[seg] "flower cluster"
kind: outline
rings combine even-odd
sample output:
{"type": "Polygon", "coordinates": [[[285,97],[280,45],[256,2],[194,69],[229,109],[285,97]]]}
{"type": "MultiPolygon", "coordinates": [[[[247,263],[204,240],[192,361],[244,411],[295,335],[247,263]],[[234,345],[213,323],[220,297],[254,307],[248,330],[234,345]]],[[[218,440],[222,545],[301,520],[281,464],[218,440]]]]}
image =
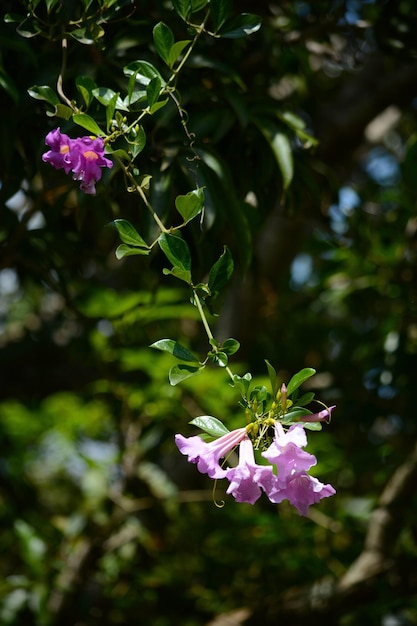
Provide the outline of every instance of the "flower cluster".
{"type": "Polygon", "coordinates": [[[59,128],[48,133],[44,141],[51,149],[42,155],[43,162],[48,162],[57,169],[63,169],[67,175],[70,171],[73,173],[73,179],[81,181],[80,187],[82,191],[88,194],[96,194],[95,183],[101,178],[102,174],[101,168],[106,167],[111,168],[113,165],[112,161],[104,156],[104,141],[99,137],[93,138],[88,136],[72,139],[63,133],[62,134],[59,128]]]}
{"type": "MultiPolygon", "coordinates": [[[[187,456],[189,461],[197,464],[198,470],[213,479],[227,478],[229,482],[227,493],[233,495],[236,501],[254,504],[264,491],[272,503],[279,503],[286,499],[303,515],[307,515],[309,506],[318,502],[323,498],[335,494],[335,489],[329,484],[323,484],[316,478],[308,474],[309,469],[317,463],[316,457],[302,449],[307,445],[307,438],[302,424],[293,424],[286,432],[280,422],[276,422],[274,428],[274,439],[267,449],[260,454],[271,464],[262,465],[256,464],[253,443],[249,436],[247,428],[240,428],[230,432],[209,443],[204,442],[198,435],[187,438],[179,434],[174,438],[181,453],[187,456]],[[239,445],[239,461],[236,467],[224,467],[219,463],[221,459],[225,459],[239,445]]],[[[318,421],[330,416],[332,407],[315,415],[318,421]]]]}

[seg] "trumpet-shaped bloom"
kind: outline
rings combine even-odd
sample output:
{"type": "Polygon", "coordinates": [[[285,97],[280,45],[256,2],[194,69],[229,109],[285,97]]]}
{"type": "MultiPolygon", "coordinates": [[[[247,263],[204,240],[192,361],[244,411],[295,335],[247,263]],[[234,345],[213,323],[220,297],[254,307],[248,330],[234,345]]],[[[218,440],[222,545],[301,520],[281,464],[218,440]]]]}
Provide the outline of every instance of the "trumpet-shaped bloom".
{"type": "Polygon", "coordinates": [[[70,153],[71,153],[72,141],[66,134],[61,133],[59,128],[48,133],[45,139],[45,142],[51,149],[42,155],[42,159],[44,162],[48,162],[57,169],[64,169],[65,173],[68,174],[72,168],[72,161],[70,153]]]}
{"type": "Polygon", "coordinates": [[[72,170],[74,180],[82,180],[80,187],[86,194],[96,194],[95,184],[102,176],[102,167],[106,167],[111,168],[113,165],[112,161],[104,156],[104,144],[101,138],[82,137],[74,141],[72,170]]]}
{"type": "Polygon", "coordinates": [[[272,490],[275,484],[276,478],[273,473],[273,468],[270,466],[262,466],[255,463],[253,447],[251,440],[246,436],[240,443],[239,448],[239,462],[237,467],[231,468],[226,471],[226,476],[230,482],[227,493],[232,494],[237,502],[244,502],[254,504],[261,494],[261,489],[268,493],[272,490]]]}
{"type": "Polygon", "coordinates": [[[283,487],[285,487],[289,479],[295,475],[308,471],[317,461],[315,456],[306,452],[302,449],[307,443],[307,438],[303,426],[296,424],[292,426],[286,433],[281,424],[277,423],[275,426],[275,438],[268,450],[262,453],[265,458],[271,463],[275,464],[278,470],[278,483],[283,487]]]}
{"type": "Polygon", "coordinates": [[[335,489],[329,484],[323,484],[316,478],[304,473],[294,475],[289,479],[284,487],[279,487],[275,490],[270,491],[268,495],[271,502],[275,503],[279,503],[286,499],[303,515],[307,515],[309,506],[320,501],[323,497],[328,497],[336,493],[335,489]]]}
{"type": "Polygon", "coordinates": [[[95,183],[102,177],[102,172],[101,168],[106,167],[111,168],[113,165],[112,161],[104,156],[105,152],[104,145],[102,138],[83,137],[75,139],[71,139],[58,128],[50,132],[46,137],[45,142],[51,149],[42,155],[43,161],[48,162],[57,169],[63,169],[67,175],[72,170],[74,180],[81,180],[80,188],[87,194],[96,194],[95,183]]]}
{"type": "Polygon", "coordinates": [[[209,443],[205,442],[198,436],[194,436],[187,438],[178,433],[175,437],[175,442],[181,453],[188,456],[189,461],[197,464],[198,470],[202,473],[207,473],[210,478],[219,479],[225,477],[227,472],[219,464],[220,459],[226,457],[231,450],[235,447],[247,436],[245,427],[232,431],[209,443]]]}

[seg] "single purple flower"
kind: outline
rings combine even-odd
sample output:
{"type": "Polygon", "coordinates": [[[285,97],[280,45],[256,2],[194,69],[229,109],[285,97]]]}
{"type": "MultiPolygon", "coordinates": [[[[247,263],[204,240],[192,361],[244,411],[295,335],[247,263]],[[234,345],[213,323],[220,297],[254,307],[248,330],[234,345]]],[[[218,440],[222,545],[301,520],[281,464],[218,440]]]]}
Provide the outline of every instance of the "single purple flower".
{"type": "Polygon", "coordinates": [[[289,479],[285,487],[276,489],[268,494],[270,501],[274,503],[279,503],[286,499],[298,510],[300,514],[306,516],[310,505],[317,503],[323,498],[332,496],[336,493],[335,489],[329,484],[323,484],[316,478],[304,473],[298,474],[289,479]]]}
{"type": "Polygon", "coordinates": [[[295,475],[308,471],[317,461],[315,456],[304,451],[301,448],[307,445],[307,439],[303,426],[296,424],[292,426],[286,433],[281,424],[277,423],[275,426],[275,438],[269,448],[261,454],[271,463],[276,464],[278,471],[278,481],[281,487],[285,487],[289,479],[295,475]]]}
{"type": "Polygon", "coordinates": [[[72,168],[74,180],[81,180],[80,189],[89,194],[96,194],[95,184],[102,176],[102,167],[106,167],[111,168],[113,165],[112,161],[104,156],[104,144],[102,138],[83,137],[78,139],[74,140],[73,151],[73,159],[72,168]]]}
{"type": "Polygon", "coordinates": [[[202,473],[207,473],[210,478],[218,479],[226,477],[226,470],[219,466],[219,460],[224,457],[246,437],[246,428],[243,427],[232,431],[209,443],[205,442],[198,436],[194,436],[187,438],[179,434],[175,435],[175,442],[181,453],[188,456],[188,461],[197,464],[198,470],[202,473]]]}
{"type": "Polygon", "coordinates": [[[254,504],[261,494],[261,488],[268,493],[273,489],[276,479],[271,466],[262,466],[255,463],[253,447],[251,440],[246,436],[239,444],[239,462],[237,466],[226,471],[226,476],[230,482],[227,493],[232,494],[237,502],[244,502],[254,504]]]}
{"type": "Polygon", "coordinates": [[[72,140],[65,134],[61,133],[60,128],[57,128],[46,135],[45,142],[51,149],[42,155],[42,159],[44,162],[48,162],[57,169],[64,169],[65,173],[68,174],[72,167],[72,161],[70,156],[72,140]]]}

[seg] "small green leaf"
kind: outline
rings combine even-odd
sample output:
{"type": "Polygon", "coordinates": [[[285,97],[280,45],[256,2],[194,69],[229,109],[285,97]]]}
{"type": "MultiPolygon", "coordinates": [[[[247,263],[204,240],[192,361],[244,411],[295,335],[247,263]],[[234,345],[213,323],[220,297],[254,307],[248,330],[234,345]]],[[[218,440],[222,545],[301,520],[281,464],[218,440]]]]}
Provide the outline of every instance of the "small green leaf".
{"type": "Polygon", "coordinates": [[[152,108],[154,104],[158,101],[161,91],[162,84],[161,80],[158,76],[154,76],[151,80],[146,87],[146,93],[149,107],[152,108]]]}
{"type": "Polygon", "coordinates": [[[250,383],[252,379],[252,375],[250,373],[246,373],[244,376],[234,375],[233,377],[234,385],[238,387],[242,397],[246,397],[249,389],[250,383]]]}
{"type": "Polygon", "coordinates": [[[274,125],[263,119],[259,124],[262,132],[270,145],[274,155],[282,176],[284,189],[287,189],[293,178],[293,173],[294,173],[292,152],[290,142],[287,136],[283,133],[274,125]]]}
{"type": "Polygon", "coordinates": [[[224,341],[221,347],[221,350],[229,356],[234,354],[238,351],[240,347],[240,343],[236,340],[232,338],[229,338],[224,341]]]}
{"type": "Polygon", "coordinates": [[[159,246],[173,266],[173,270],[164,270],[164,273],[168,273],[173,275],[190,284],[191,282],[191,257],[188,245],[181,237],[167,233],[162,233],[158,239],[159,246]]]}
{"type": "Polygon", "coordinates": [[[128,136],[127,141],[129,145],[129,149],[132,155],[133,160],[143,150],[146,144],[146,134],[142,126],[136,129],[136,128],[132,129],[128,136]]]}
{"type": "Polygon", "coordinates": [[[315,392],[309,392],[304,394],[299,398],[297,400],[297,405],[302,406],[304,406],[310,404],[313,400],[315,396],[315,392]]]}
{"type": "Polygon", "coordinates": [[[122,242],[130,245],[148,248],[150,247],[147,244],[138,233],[135,228],[128,220],[122,219],[116,219],[108,224],[118,231],[120,238],[122,242]]]}
{"type": "Polygon", "coordinates": [[[169,339],[162,339],[152,343],[150,347],[163,351],[165,351],[171,354],[175,357],[181,360],[193,362],[198,362],[198,359],[186,348],[176,341],[169,339]]]}
{"type": "Polygon", "coordinates": [[[202,211],[204,204],[204,192],[203,188],[199,188],[184,195],[177,196],[175,203],[176,208],[183,218],[185,224],[196,216],[202,211]]]}
{"type": "Polygon", "coordinates": [[[231,12],[232,8],[232,0],[210,0],[210,17],[213,23],[214,32],[217,32],[223,25],[229,16],[231,12]]]}
{"type": "Polygon", "coordinates": [[[175,63],[180,56],[183,51],[191,41],[192,40],[182,40],[175,43],[174,43],[169,52],[168,62],[168,66],[172,68],[175,63]]]}
{"type": "Polygon", "coordinates": [[[304,368],[292,377],[287,386],[287,395],[289,396],[308,379],[313,376],[317,371],[312,368],[304,368]]]}
{"type": "Polygon", "coordinates": [[[134,76],[134,80],[139,83],[143,85],[148,85],[153,78],[158,76],[161,81],[161,84],[165,84],[159,71],[151,64],[145,61],[140,60],[132,62],[123,68],[124,74],[127,76],[134,76]]]}
{"type": "Polygon", "coordinates": [[[136,247],[129,246],[128,244],[120,244],[117,248],[115,252],[116,258],[119,260],[127,256],[140,255],[147,255],[150,253],[150,249],[146,248],[136,247]]]}
{"type": "Polygon", "coordinates": [[[174,386],[186,379],[196,375],[204,368],[200,367],[197,367],[184,364],[179,364],[172,367],[169,372],[169,380],[171,385],[174,386]]]}
{"type": "Polygon", "coordinates": [[[226,367],[228,364],[228,357],[226,353],[222,351],[214,351],[209,353],[209,357],[211,361],[215,363],[220,367],[226,367]]]}
{"type": "Polygon", "coordinates": [[[265,360],[266,366],[267,364],[268,373],[271,385],[272,393],[274,399],[276,395],[278,390],[278,385],[277,374],[274,368],[269,362],[268,360],[265,360]]]}
{"type": "Polygon", "coordinates": [[[74,114],[72,120],[78,125],[84,128],[95,135],[101,137],[105,137],[106,135],[97,124],[93,118],[88,115],[83,113],[74,114]]]}
{"type": "Polygon", "coordinates": [[[76,86],[82,97],[85,103],[87,108],[89,107],[93,99],[93,90],[97,88],[96,84],[92,78],[88,76],[77,76],[76,81],[76,86]]]}
{"type": "Polygon", "coordinates": [[[159,55],[167,65],[171,67],[170,62],[170,51],[175,41],[174,36],[171,30],[167,25],[160,21],[153,29],[153,38],[156,50],[159,55]]]}
{"type": "Polygon", "coordinates": [[[259,15],[244,13],[227,21],[219,31],[217,34],[224,38],[237,38],[249,35],[254,33],[260,29],[262,20],[259,15]]]}
{"type": "Polygon", "coordinates": [[[54,106],[58,105],[60,102],[59,98],[53,89],[48,86],[33,86],[27,90],[31,97],[39,100],[43,100],[54,106]]]}
{"type": "Polygon", "coordinates": [[[71,119],[71,118],[73,114],[73,110],[68,106],[60,103],[55,106],[55,107],[54,111],[47,111],[46,113],[48,117],[58,117],[67,120],[71,119]]]}
{"type": "Polygon", "coordinates": [[[233,260],[230,252],[226,246],[225,246],[222,254],[212,267],[209,273],[208,286],[213,297],[215,297],[228,281],[233,273],[233,260]]]}
{"type": "Polygon", "coordinates": [[[220,437],[229,433],[230,432],[227,428],[221,421],[214,417],[210,416],[199,416],[190,421],[189,423],[199,428],[210,435],[216,438],[220,437]]]}

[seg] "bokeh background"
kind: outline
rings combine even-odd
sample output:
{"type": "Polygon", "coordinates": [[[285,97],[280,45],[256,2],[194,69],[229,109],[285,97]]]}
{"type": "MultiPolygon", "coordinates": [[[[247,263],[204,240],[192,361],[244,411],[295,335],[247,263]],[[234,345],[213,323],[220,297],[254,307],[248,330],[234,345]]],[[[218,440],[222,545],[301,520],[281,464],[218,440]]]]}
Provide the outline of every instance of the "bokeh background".
{"type": "Polygon", "coordinates": [[[0,25],[0,269],[0,624],[18,626],[116,626],[283,625],[402,626],[417,624],[417,471],[415,395],[417,391],[417,9],[413,0],[234,1],[233,13],[252,12],[262,16],[262,29],[245,38],[221,39],[203,35],[179,78],[178,89],[200,161],[195,161],[175,105],[146,120],[147,145],[137,161],[141,173],[152,175],[149,198],[169,224],[177,194],[205,185],[205,221],[187,229],[197,273],[202,279],[227,243],[235,260],[235,273],[218,304],[214,322],[218,337],[235,337],[243,346],[233,360],[233,370],[266,380],[265,358],[274,365],[283,381],[305,366],[318,372],[308,385],[325,403],[337,405],[331,424],[318,433],[310,433],[308,450],[318,456],[317,476],[335,486],[338,494],[316,505],[305,519],[286,503],[276,506],[261,498],[254,506],[233,502],[220,480],[213,498],[212,482],[177,452],[174,433],[195,434],[188,422],[199,414],[213,414],[233,428],[242,418],[235,391],[222,370],[214,368],[175,387],[167,383],[171,356],[148,349],[151,342],[172,336],[196,352],[207,350],[205,337],[185,288],[163,274],[161,256],[115,258],[116,233],[106,225],[115,218],[129,218],[145,238],[152,235],[152,224],[136,196],[127,193],[121,173],[106,171],[95,197],[83,195],[69,177],[41,161],[45,134],[58,125],[71,135],[80,129],[49,115],[51,107],[27,94],[32,85],[55,86],[62,62],[61,33],[83,27],[77,38],[70,36],[64,86],[67,96],[77,99],[76,76],[89,75],[99,85],[126,93],[125,64],[143,58],[163,69],[153,47],[152,29],[160,20],[168,24],[178,39],[187,38],[187,28],[168,1],[131,1],[5,2],[0,25]],[[270,138],[285,137],[277,147],[270,138]],[[291,184],[285,175],[293,167],[291,184]]]}

